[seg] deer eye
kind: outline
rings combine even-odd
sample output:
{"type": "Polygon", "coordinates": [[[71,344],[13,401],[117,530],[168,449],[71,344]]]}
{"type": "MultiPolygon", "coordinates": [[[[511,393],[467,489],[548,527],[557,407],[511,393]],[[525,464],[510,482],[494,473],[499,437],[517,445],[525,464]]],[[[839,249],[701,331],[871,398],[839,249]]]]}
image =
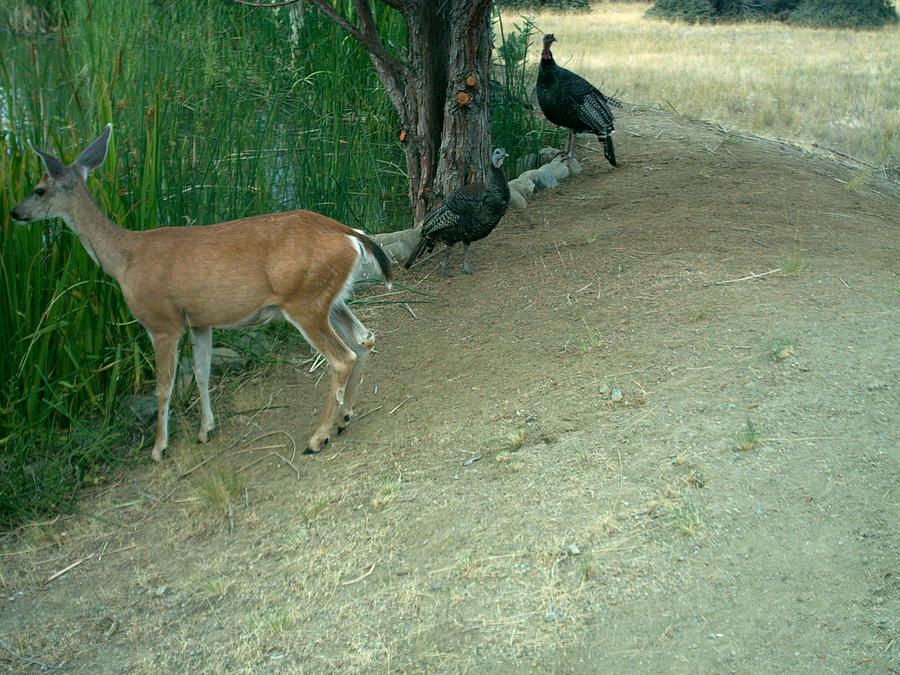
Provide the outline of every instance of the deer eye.
{"type": "Polygon", "coordinates": [[[42,188],[37,188],[34,190],[34,194],[38,196],[42,196],[45,194],[45,190],[42,188]]]}

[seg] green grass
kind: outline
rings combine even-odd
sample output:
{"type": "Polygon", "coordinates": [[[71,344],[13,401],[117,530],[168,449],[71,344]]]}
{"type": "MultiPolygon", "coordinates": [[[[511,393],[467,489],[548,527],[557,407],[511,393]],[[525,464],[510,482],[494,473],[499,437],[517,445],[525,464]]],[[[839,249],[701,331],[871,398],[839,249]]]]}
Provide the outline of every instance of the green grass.
{"type": "Polygon", "coordinates": [[[196,479],[195,483],[202,506],[213,512],[217,512],[221,514],[228,514],[229,508],[245,492],[245,484],[243,478],[236,470],[221,468],[213,468],[205,471],[196,479]]]}
{"type": "Polygon", "coordinates": [[[776,362],[782,361],[795,354],[795,349],[794,340],[784,337],[777,337],[772,339],[769,345],[769,354],[771,359],[776,362]]]}
{"type": "MultiPolygon", "coordinates": [[[[59,222],[11,224],[8,213],[38,181],[42,169],[28,142],[70,161],[109,121],[115,127],[108,158],[88,184],[103,210],[127,229],[141,230],[165,225],[204,224],[266,212],[308,208],[373,233],[411,226],[407,181],[396,116],[365,52],[317,12],[305,9],[302,22],[291,25],[292,11],[259,11],[214,0],[162,3],[151,0],[93,3],[40,0],[47,33],[0,29],[0,291],[0,349],[0,527],[71,507],[74,491],[86,480],[102,476],[135,449],[134,425],[119,421],[115,401],[124,394],[144,393],[153,387],[149,340],[128,312],[117,286],[90,260],[75,237],[59,222]]],[[[498,55],[518,61],[496,61],[496,113],[493,122],[494,143],[506,146],[513,162],[542,145],[545,131],[528,109],[527,94],[533,74],[525,68],[527,41],[498,26],[498,55]]],[[[382,33],[397,45],[405,42],[405,26],[397,13],[377,3],[376,20],[382,33]]],[[[15,0],[0,7],[0,27],[33,28],[14,25],[26,0],[15,0]]]]}
{"type": "Polygon", "coordinates": [[[508,432],[498,439],[498,453],[509,453],[516,452],[521,449],[525,445],[527,438],[527,431],[524,429],[517,429],[508,432]]]}
{"type": "Polygon", "coordinates": [[[762,442],[763,438],[753,422],[748,418],[744,426],[736,437],[737,445],[737,449],[743,452],[748,452],[762,442]]]}
{"type": "Polygon", "coordinates": [[[686,499],[670,510],[669,515],[670,521],[675,529],[685,536],[696,536],[702,533],[704,528],[703,510],[702,507],[691,499],[686,499]]]}

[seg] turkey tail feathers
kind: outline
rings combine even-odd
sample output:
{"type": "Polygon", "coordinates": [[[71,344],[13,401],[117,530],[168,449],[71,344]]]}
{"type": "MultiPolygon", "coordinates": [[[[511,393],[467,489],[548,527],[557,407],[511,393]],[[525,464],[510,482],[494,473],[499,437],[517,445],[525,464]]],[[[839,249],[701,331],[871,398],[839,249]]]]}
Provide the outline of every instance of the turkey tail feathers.
{"type": "Polygon", "coordinates": [[[422,254],[429,242],[428,238],[422,237],[404,264],[404,269],[409,269],[418,257],[422,254]]]}
{"type": "Polygon", "coordinates": [[[615,167],[618,166],[617,164],[614,147],[612,136],[612,132],[606,135],[604,142],[604,155],[611,165],[615,167]]]}

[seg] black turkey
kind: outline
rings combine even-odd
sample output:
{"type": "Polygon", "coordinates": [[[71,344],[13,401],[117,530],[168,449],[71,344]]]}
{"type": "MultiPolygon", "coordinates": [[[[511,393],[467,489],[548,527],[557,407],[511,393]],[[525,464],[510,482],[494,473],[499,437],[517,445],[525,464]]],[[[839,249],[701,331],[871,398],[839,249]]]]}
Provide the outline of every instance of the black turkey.
{"type": "Polygon", "coordinates": [[[463,242],[463,270],[467,275],[472,273],[468,258],[470,243],[487,237],[499,222],[505,213],[509,204],[510,192],[502,166],[507,154],[503,148],[496,148],[492,154],[491,164],[485,182],[479,182],[464,186],[450,194],[442,206],[432,212],[426,217],[421,229],[422,238],[404,264],[407,270],[423,252],[431,252],[439,241],[446,245],[441,272],[443,276],[448,276],[448,260],[453,244],[463,242]]]}
{"type": "Polygon", "coordinates": [[[536,90],[539,104],[546,118],[553,124],[570,129],[566,156],[574,158],[575,133],[592,132],[604,146],[604,155],[612,166],[617,166],[612,137],[614,130],[614,118],[609,106],[621,107],[621,102],[606,96],[582,77],[556,64],[549,46],[556,40],[553,34],[546,34],[543,39],[543,48],[536,90]]]}

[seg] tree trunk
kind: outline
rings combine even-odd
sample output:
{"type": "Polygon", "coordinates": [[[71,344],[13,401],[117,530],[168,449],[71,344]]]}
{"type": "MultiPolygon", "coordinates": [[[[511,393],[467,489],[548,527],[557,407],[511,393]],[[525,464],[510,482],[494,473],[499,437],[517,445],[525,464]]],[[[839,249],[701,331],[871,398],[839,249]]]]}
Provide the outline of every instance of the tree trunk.
{"type": "Polygon", "coordinates": [[[442,135],[436,174],[433,183],[433,194],[442,198],[462,185],[482,180],[490,153],[490,74],[491,52],[489,2],[470,0],[453,3],[448,29],[450,33],[450,50],[447,62],[448,83],[444,97],[442,135]]]}

